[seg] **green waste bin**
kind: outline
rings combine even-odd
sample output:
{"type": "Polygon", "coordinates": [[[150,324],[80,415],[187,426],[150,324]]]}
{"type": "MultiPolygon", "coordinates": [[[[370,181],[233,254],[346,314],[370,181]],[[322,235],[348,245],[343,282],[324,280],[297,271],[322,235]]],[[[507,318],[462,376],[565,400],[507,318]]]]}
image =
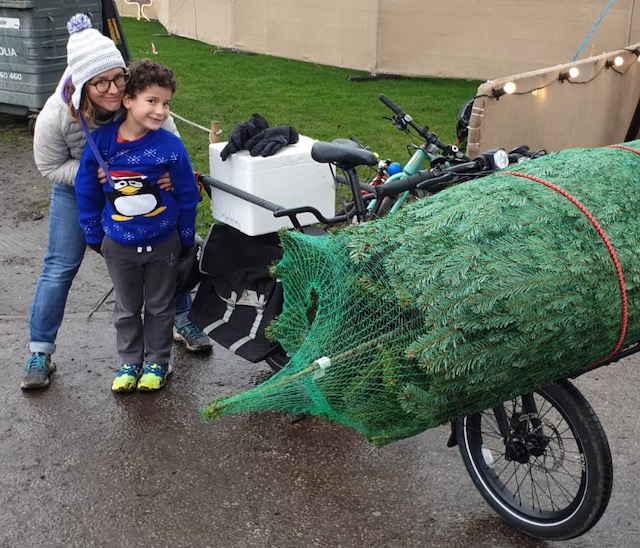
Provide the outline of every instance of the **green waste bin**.
{"type": "MultiPolygon", "coordinates": [[[[112,0],[105,2],[101,0],[0,0],[0,112],[28,116],[37,114],[47,99],[54,91],[66,67],[66,46],[69,36],[66,25],[68,21],[74,14],[82,12],[90,16],[94,28],[104,32],[102,28],[110,27],[105,34],[110,35],[116,26],[121,36],[120,23],[112,0]]],[[[127,63],[130,58],[123,37],[120,43],[116,42],[127,63]]]]}

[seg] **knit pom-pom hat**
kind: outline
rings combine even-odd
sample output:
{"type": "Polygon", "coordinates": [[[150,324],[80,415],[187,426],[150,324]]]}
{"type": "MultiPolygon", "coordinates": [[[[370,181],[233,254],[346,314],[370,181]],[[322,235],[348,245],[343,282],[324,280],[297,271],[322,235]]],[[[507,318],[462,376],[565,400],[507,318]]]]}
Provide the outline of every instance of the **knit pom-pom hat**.
{"type": "Polygon", "coordinates": [[[112,40],[92,27],[91,19],[86,15],[81,13],[75,15],[68,21],[67,28],[70,35],[67,46],[67,62],[70,69],[75,90],[72,96],[72,103],[75,108],[79,109],[83,88],[89,80],[102,73],[118,67],[127,68],[122,55],[112,40]]]}

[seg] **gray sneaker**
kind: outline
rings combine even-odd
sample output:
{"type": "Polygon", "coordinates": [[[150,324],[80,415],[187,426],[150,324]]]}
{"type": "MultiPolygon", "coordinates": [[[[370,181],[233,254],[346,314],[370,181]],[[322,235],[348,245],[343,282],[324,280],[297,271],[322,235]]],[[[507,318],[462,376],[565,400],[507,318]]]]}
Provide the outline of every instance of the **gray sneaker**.
{"type": "Polygon", "coordinates": [[[51,356],[46,353],[37,352],[31,354],[25,366],[23,379],[21,384],[21,388],[26,390],[46,388],[50,383],[50,376],[55,370],[55,365],[51,360],[51,356]]]}
{"type": "Polygon", "coordinates": [[[174,341],[178,342],[184,345],[186,349],[192,352],[209,352],[212,348],[212,343],[208,336],[198,329],[193,323],[190,322],[182,327],[174,327],[173,336],[174,341]]]}

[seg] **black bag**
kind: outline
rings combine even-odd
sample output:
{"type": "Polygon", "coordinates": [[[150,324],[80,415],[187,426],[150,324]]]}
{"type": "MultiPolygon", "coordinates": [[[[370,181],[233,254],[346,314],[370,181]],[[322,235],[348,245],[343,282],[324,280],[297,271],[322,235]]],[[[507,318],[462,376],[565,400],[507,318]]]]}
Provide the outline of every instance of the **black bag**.
{"type": "Polygon", "coordinates": [[[283,299],[281,283],[269,276],[269,267],[283,256],[277,233],[255,236],[248,236],[229,226],[216,224],[212,226],[205,241],[200,261],[200,271],[204,273],[189,315],[189,320],[215,341],[243,358],[255,363],[263,360],[278,348],[277,343],[268,340],[264,334],[264,329],[281,312],[283,299]]]}

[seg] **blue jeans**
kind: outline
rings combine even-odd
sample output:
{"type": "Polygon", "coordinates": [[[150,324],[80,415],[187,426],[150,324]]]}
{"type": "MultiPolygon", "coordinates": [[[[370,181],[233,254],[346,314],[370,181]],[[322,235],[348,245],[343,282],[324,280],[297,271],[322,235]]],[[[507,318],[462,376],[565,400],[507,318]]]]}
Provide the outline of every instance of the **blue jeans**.
{"type": "MultiPolygon", "coordinates": [[[[68,294],[74,278],[78,271],[85,253],[86,245],[83,231],[78,222],[77,203],[74,188],[69,185],[54,183],[52,189],[49,218],[49,232],[44,264],[36,287],[29,318],[30,337],[29,352],[44,352],[52,355],[56,349],[55,340],[63,319],[68,294]]],[[[189,293],[176,297],[176,312],[175,323],[178,328],[188,323],[187,316],[191,308],[192,299],[189,293]]]]}
{"type": "Polygon", "coordinates": [[[69,290],[82,261],[86,247],[84,234],[78,222],[77,204],[74,188],[68,185],[53,183],[52,189],[49,218],[49,234],[44,263],[37,285],[31,308],[29,323],[30,331],[30,341],[29,348],[31,352],[43,352],[51,354],[55,351],[55,340],[63,318],[65,306],[69,290]]]}
{"type": "Polygon", "coordinates": [[[188,315],[191,309],[192,303],[192,299],[191,294],[188,292],[177,296],[175,302],[175,316],[174,325],[179,328],[184,326],[190,322],[188,319],[188,315]]]}

